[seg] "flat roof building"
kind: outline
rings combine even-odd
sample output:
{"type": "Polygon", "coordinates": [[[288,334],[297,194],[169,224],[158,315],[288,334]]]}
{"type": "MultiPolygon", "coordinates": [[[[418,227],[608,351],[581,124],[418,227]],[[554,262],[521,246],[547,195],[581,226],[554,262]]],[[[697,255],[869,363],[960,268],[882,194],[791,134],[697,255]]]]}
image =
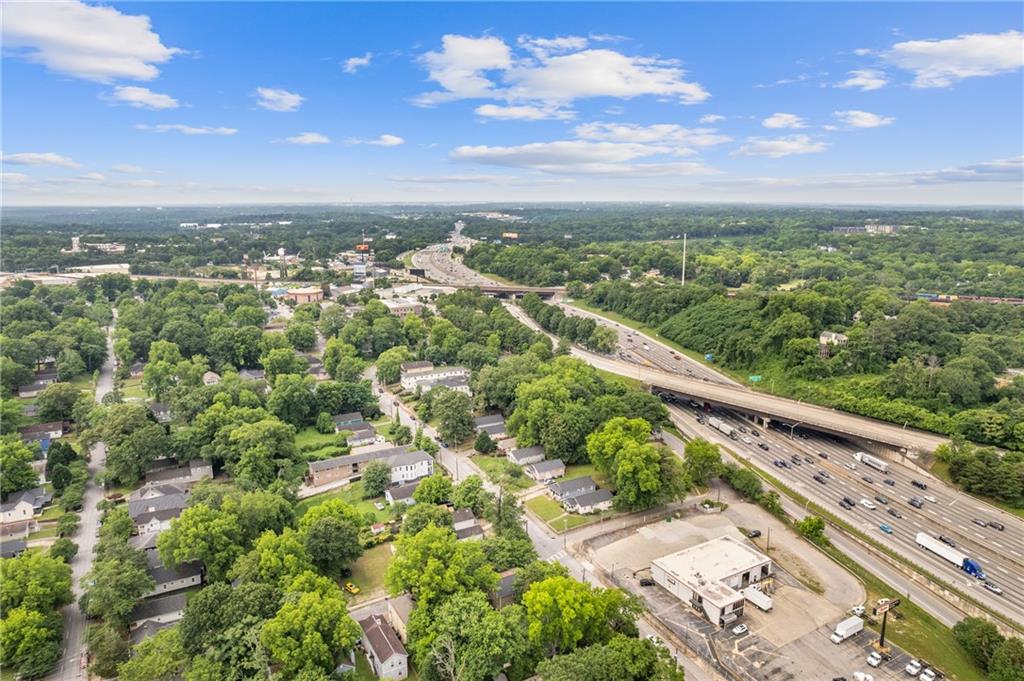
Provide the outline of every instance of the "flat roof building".
{"type": "Polygon", "coordinates": [[[722,536],[654,560],[651,567],[653,580],[658,584],[705,615],[709,621],[719,626],[726,626],[742,616],[744,604],[743,589],[770,578],[773,571],[772,561],[769,557],[733,537],[722,536]]]}

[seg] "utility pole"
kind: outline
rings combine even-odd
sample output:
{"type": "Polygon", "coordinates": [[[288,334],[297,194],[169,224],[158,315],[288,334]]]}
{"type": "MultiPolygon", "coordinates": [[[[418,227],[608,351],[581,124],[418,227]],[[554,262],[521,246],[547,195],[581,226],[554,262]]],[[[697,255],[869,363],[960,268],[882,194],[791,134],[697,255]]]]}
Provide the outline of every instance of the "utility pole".
{"type": "Polygon", "coordinates": [[[685,287],[686,279],[686,271],[687,249],[687,235],[688,234],[684,233],[683,238],[683,261],[682,266],[681,285],[685,287]]]}

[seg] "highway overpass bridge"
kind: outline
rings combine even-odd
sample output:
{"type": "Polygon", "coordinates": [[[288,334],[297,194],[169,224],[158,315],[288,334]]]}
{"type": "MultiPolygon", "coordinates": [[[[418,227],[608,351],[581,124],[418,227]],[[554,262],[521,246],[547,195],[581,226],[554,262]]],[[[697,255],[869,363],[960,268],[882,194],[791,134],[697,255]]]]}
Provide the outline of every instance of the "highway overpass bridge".
{"type": "Polygon", "coordinates": [[[948,438],[935,434],[799,401],[756,392],[741,386],[719,384],[639,366],[574,348],[573,354],[582,357],[596,367],[622,375],[637,378],[650,385],[653,392],[668,393],[684,396],[709,405],[726,408],[751,416],[763,423],[779,422],[796,427],[801,427],[841,437],[864,445],[876,444],[911,454],[933,451],[940,445],[948,442],[948,438]]]}
{"type": "Polygon", "coordinates": [[[512,284],[474,285],[468,284],[464,285],[452,284],[458,288],[477,288],[483,293],[500,298],[520,298],[529,293],[534,293],[543,298],[547,299],[552,297],[565,291],[565,287],[536,287],[513,285],[512,284]]]}

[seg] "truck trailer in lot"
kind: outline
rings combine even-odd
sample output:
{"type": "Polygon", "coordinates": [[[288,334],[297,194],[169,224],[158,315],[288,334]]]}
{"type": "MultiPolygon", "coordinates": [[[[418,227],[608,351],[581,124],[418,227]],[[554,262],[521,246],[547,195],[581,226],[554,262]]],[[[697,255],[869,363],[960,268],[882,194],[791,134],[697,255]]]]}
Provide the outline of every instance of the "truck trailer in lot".
{"type": "Polygon", "coordinates": [[[837,624],[830,638],[832,642],[838,644],[848,639],[857,633],[863,630],[864,622],[862,618],[856,616],[852,616],[837,624]]]}
{"type": "Polygon", "coordinates": [[[864,452],[857,452],[853,455],[856,460],[861,462],[884,473],[888,473],[890,467],[889,463],[877,457],[868,454],[864,452]]]}
{"type": "Polygon", "coordinates": [[[721,420],[715,417],[713,417],[708,420],[710,426],[731,437],[735,436],[735,429],[721,420]]]}
{"type": "Polygon", "coordinates": [[[773,607],[773,599],[762,591],[759,586],[755,584],[743,589],[741,593],[743,594],[745,599],[763,611],[770,611],[773,607]]]}
{"type": "Polygon", "coordinates": [[[942,542],[938,539],[924,532],[919,532],[916,536],[916,541],[919,546],[946,560],[965,572],[979,579],[984,580],[986,576],[980,564],[957,549],[942,542]]]}

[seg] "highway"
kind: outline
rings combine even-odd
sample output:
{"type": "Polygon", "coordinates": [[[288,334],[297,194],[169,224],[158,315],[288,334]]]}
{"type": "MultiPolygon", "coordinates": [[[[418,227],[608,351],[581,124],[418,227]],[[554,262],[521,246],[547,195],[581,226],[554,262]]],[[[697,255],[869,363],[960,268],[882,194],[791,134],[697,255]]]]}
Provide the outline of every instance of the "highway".
{"type": "MultiPolygon", "coordinates": [[[[885,475],[852,460],[857,447],[840,437],[797,428],[798,437],[789,438],[789,427],[761,429],[730,411],[722,410],[719,415],[737,428],[758,429],[760,438],[744,435],[752,442],[730,441],[732,449],[812,501],[834,511],[911,562],[1017,623],[1024,623],[1024,521],[954,489],[926,473],[892,461],[889,473],[885,475]],[[914,536],[921,531],[950,538],[959,549],[981,563],[989,579],[1002,589],[1002,595],[985,590],[982,583],[917,545],[914,536]],[[974,520],[996,520],[1006,526],[1003,531],[974,524],[974,520]],[[845,495],[855,502],[854,508],[846,512],[838,503],[845,495]],[[911,497],[920,497],[925,503],[920,510],[908,504],[911,497]],[[812,476],[822,470],[828,474],[824,484],[816,482],[812,476]],[[923,491],[910,485],[915,478],[929,487],[923,491]],[[888,524],[894,532],[886,535],[878,526],[888,524]],[[775,466],[775,460],[787,460],[788,467],[775,466]],[[766,452],[756,445],[763,440],[770,449],[766,452]],[[861,500],[868,500],[877,508],[869,509],[861,500]],[[886,505],[876,500],[875,496],[886,498],[886,505]],[[795,455],[801,464],[791,463],[795,455]],[[856,465],[853,471],[843,464],[856,465]]],[[[572,353],[597,367],[696,397],[716,395],[760,414],[765,400],[782,400],[791,410],[789,422],[811,424],[807,414],[816,413],[829,430],[876,438],[875,427],[891,432],[894,426],[834,410],[755,393],[704,364],[630,328],[558,301],[567,313],[588,317],[613,328],[619,336],[619,348],[613,356],[599,355],[574,347],[572,353]]],[[[470,282],[490,281],[439,250],[424,261],[430,274],[443,267],[450,283],[466,285],[470,282]]],[[[918,431],[902,431],[931,449],[946,439],[918,431]]],[[[510,304],[505,306],[519,319],[531,327],[538,328],[520,307],[510,304]]],[[[688,409],[696,427],[715,434],[706,424],[696,423],[697,416],[707,417],[703,410],[688,409]]]]}

